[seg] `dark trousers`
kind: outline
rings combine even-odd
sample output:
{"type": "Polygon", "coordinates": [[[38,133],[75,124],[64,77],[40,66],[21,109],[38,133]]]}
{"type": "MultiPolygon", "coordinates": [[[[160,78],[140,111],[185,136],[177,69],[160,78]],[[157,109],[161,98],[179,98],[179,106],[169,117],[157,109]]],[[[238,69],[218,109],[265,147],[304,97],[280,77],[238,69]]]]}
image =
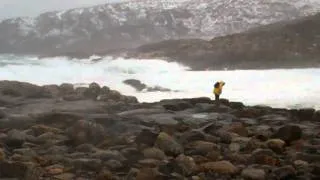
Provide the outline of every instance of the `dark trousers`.
{"type": "Polygon", "coordinates": [[[215,95],[215,104],[218,106],[220,106],[219,96],[221,96],[216,94],[215,95]]]}
{"type": "Polygon", "coordinates": [[[218,101],[219,99],[219,95],[217,94],[215,94],[215,100],[218,101]]]}

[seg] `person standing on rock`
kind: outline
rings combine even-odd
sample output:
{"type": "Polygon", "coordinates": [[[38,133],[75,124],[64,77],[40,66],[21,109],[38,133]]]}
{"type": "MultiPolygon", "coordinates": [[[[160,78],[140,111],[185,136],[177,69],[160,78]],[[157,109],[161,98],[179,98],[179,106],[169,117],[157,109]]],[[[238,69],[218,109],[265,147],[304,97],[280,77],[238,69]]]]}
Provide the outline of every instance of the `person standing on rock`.
{"type": "Polygon", "coordinates": [[[214,85],[214,89],[213,92],[215,96],[215,100],[218,101],[219,101],[220,96],[222,92],[222,89],[225,84],[226,83],[222,81],[218,81],[220,82],[216,82],[214,85]]]}

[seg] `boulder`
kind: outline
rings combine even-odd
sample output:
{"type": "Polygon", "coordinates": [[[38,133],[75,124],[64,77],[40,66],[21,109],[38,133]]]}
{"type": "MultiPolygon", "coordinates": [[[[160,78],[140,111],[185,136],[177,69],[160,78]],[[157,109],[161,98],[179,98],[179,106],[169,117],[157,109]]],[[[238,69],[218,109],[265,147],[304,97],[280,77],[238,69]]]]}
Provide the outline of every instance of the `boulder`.
{"type": "Polygon", "coordinates": [[[74,91],[74,87],[73,84],[67,83],[62,83],[59,87],[60,95],[63,95],[72,94],[76,91],[74,91]]]}
{"type": "Polygon", "coordinates": [[[92,83],[91,83],[84,93],[84,96],[91,99],[96,100],[99,95],[100,95],[101,89],[100,85],[94,82],[92,83]]]}
{"type": "Polygon", "coordinates": [[[74,144],[78,145],[89,142],[93,144],[95,144],[101,142],[106,136],[105,128],[101,125],[97,123],[89,121],[84,120],[80,120],[77,122],[72,126],[66,130],[67,134],[74,144]]]}
{"type": "Polygon", "coordinates": [[[180,154],[184,151],[182,146],[172,137],[166,133],[162,132],[158,135],[156,142],[155,143],[155,144],[158,148],[164,151],[167,155],[176,156],[180,154]]]}
{"type": "Polygon", "coordinates": [[[295,125],[285,125],[278,129],[278,130],[274,135],[273,133],[272,138],[276,138],[280,139],[284,141],[288,144],[291,144],[291,142],[298,140],[302,137],[302,130],[299,126],[295,125]]]}
{"type": "Polygon", "coordinates": [[[50,92],[46,91],[43,87],[35,85],[30,83],[15,81],[0,81],[0,94],[8,96],[16,97],[33,98],[50,98],[51,96],[50,92]]]}
{"type": "Polygon", "coordinates": [[[201,165],[202,170],[206,172],[209,171],[220,174],[235,174],[240,170],[235,166],[231,163],[231,162],[223,160],[223,161],[210,162],[202,164],[201,165]]]}
{"type": "Polygon", "coordinates": [[[247,168],[243,170],[242,169],[241,175],[244,179],[257,180],[265,180],[266,178],[266,174],[264,170],[262,169],[251,168],[247,168]]]}

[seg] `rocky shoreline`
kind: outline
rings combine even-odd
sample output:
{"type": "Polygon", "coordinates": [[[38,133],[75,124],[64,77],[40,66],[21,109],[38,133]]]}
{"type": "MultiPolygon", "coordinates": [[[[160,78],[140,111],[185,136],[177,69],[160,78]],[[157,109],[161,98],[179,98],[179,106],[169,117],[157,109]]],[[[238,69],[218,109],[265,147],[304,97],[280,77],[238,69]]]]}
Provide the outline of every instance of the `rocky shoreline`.
{"type": "Polygon", "coordinates": [[[0,81],[0,178],[6,178],[30,180],[45,179],[70,180],[74,179],[79,180],[93,179],[102,180],[151,180],[186,179],[190,180],[229,179],[247,180],[296,179],[320,179],[320,112],[313,109],[281,109],[263,106],[246,106],[240,102],[231,102],[223,98],[219,106],[213,101],[206,97],[187,99],[173,99],[152,103],[139,103],[135,97],[125,96],[107,87],[101,87],[94,82],[87,88],[75,88],[70,84],[38,86],[28,83],[13,81],[0,81]]]}

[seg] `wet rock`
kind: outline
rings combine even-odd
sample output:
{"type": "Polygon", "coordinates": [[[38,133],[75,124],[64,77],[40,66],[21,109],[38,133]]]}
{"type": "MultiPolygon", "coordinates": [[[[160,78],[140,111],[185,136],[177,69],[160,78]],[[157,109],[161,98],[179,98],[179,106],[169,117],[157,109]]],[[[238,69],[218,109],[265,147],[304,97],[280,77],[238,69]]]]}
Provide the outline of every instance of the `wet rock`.
{"type": "Polygon", "coordinates": [[[17,129],[23,129],[28,127],[32,125],[33,125],[34,121],[32,118],[27,115],[21,114],[9,114],[5,117],[7,118],[0,119],[0,128],[4,128],[17,129]]]}
{"type": "Polygon", "coordinates": [[[216,132],[216,136],[220,138],[220,142],[226,144],[230,144],[232,141],[232,137],[231,133],[228,132],[224,130],[220,130],[216,132]]]}
{"type": "Polygon", "coordinates": [[[230,107],[223,105],[218,106],[214,104],[202,103],[197,103],[195,106],[196,112],[200,113],[203,112],[209,112],[224,113],[228,112],[232,109],[230,107]]]}
{"type": "Polygon", "coordinates": [[[13,153],[19,154],[25,156],[30,156],[32,157],[37,156],[37,153],[33,150],[29,148],[23,148],[19,149],[15,149],[14,148],[13,153]]]}
{"type": "Polygon", "coordinates": [[[317,176],[320,176],[320,165],[318,164],[313,164],[311,168],[311,173],[317,176]]]}
{"type": "Polygon", "coordinates": [[[74,93],[74,88],[73,84],[66,83],[62,83],[59,87],[59,90],[61,95],[72,94],[74,93]]]}
{"type": "Polygon", "coordinates": [[[113,177],[112,172],[107,169],[102,169],[98,174],[96,178],[98,180],[112,180],[113,177]]]}
{"type": "Polygon", "coordinates": [[[10,178],[17,178],[27,180],[37,180],[42,176],[43,172],[42,168],[32,163],[13,162],[5,161],[0,162],[0,173],[1,177],[10,178]]]}
{"type": "Polygon", "coordinates": [[[265,141],[270,138],[273,134],[272,128],[268,125],[259,125],[255,127],[254,127],[253,131],[256,137],[257,138],[263,141],[265,141]]]}
{"type": "Polygon", "coordinates": [[[147,85],[143,83],[139,80],[133,79],[126,79],[128,80],[124,80],[123,83],[124,83],[131,86],[137,90],[137,91],[141,91],[147,88],[147,85]]]}
{"type": "Polygon", "coordinates": [[[136,178],[139,171],[139,169],[135,168],[131,168],[128,173],[126,177],[124,177],[128,180],[131,180],[135,178],[135,176],[136,178]]]}
{"type": "Polygon", "coordinates": [[[84,93],[84,96],[91,99],[96,100],[100,93],[101,89],[100,85],[94,82],[92,83],[91,83],[84,93]]]}
{"type": "Polygon", "coordinates": [[[298,152],[297,154],[296,152],[296,158],[297,160],[301,160],[305,161],[309,163],[313,163],[320,162],[320,155],[318,154],[314,154],[302,153],[298,152]]]}
{"type": "Polygon", "coordinates": [[[138,99],[136,97],[132,96],[123,96],[124,98],[124,102],[128,103],[131,104],[129,103],[133,104],[138,103],[138,99]]]}
{"type": "Polygon", "coordinates": [[[143,144],[147,145],[151,147],[153,146],[159,134],[151,131],[152,130],[144,129],[138,134],[138,135],[135,139],[135,141],[138,145],[143,144]]]}
{"type": "Polygon", "coordinates": [[[201,131],[191,130],[193,131],[188,131],[183,133],[180,137],[179,139],[183,144],[190,143],[192,141],[200,141],[205,140],[205,137],[204,133],[201,132],[201,131]]]}
{"type": "Polygon", "coordinates": [[[210,160],[213,161],[218,161],[220,159],[221,153],[218,151],[214,150],[210,152],[209,152],[206,157],[210,160]]]}
{"type": "Polygon", "coordinates": [[[155,141],[156,146],[160,148],[162,150],[168,155],[176,156],[180,154],[184,151],[182,146],[172,137],[166,133],[162,132],[158,135],[156,142],[155,141]]]}
{"type": "Polygon", "coordinates": [[[85,99],[82,95],[76,94],[68,94],[66,95],[65,95],[61,98],[65,101],[77,101],[85,99]]]}
{"type": "Polygon", "coordinates": [[[258,121],[256,119],[248,118],[240,118],[240,122],[241,122],[246,126],[253,126],[258,125],[258,121]]]}
{"type": "Polygon", "coordinates": [[[287,124],[287,122],[291,121],[291,119],[285,116],[276,114],[269,114],[262,116],[258,118],[259,121],[270,125],[279,125],[277,126],[287,124]]]}
{"type": "Polygon", "coordinates": [[[250,153],[255,150],[261,148],[266,148],[265,144],[260,140],[256,138],[251,138],[246,144],[244,148],[243,147],[243,151],[247,152],[251,152],[250,153]]]}
{"type": "Polygon", "coordinates": [[[248,164],[250,157],[251,156],[246,154],[232,153],[225,153],[224,155],[224,159],[227,160],[228,160],[233,163],[236,164],[248,164]]]}
{"type": "Polygon", "coordinates": [[[120,153],[125,157],[126,161],[126,163],[132,164],[143,158],[143,152],[135,147],[127,147],[129,148],[125,148],[121,149],[120,153]]]}
{"type": "Polygon", "coordinates": [[[188,176],[192,174],[196,171],[197,171],[198,168],[193,158],[188,156],[186,156],[182,154],[180,154],[175,160],[177,164],[182,170],[183,171],[182,173],[183,175],[187,175],[188,176]]]}
{"type": "Polygon", "coordinates": [[[6,81],[0,81],[0,93],[7,96],[17,97],[34,98],[42,98],[51,97],[51,95],[46,91],[45,91],[43,87],[28,83],[24,82],[14,81],[8,81],[4,80],[6,81]]]}
{"type": "Polygon", "coordinates": [[[75,178],[75,174],[69,173],[61,173],[63,174],[55,175],[54,177],[55,179],[60,180],[73,180],[75,178]]]}
{"type": "Polygon", "coordinates": [[[91,144],[82,144],[78,146],[74,149],[79,152],[91,153],[97,151],[97,148],[91,144]]]}
{"type": "Polygon", "coordinates": [[[242,169],[241,175],[243,178],[253,180],[265,180],[266,178],[266,174],[264,170],[260,169],[251,168],[247,168],[243,170],[242,169]]]}
{"type": "Polygon", "coordinates": [[[219,105],[213,104],[210,108],[209,106],[205,107],[206,106],[202,105],[202,108],[197,109],[200,110],[197,112],[208,112],[223,113],[227,113],[232,111],[233,110],[229,107],[225,105],[221,104],[219,105]]]}
{"type": "Polygon", "coordinates": [[[59,146],[53,145],[55,146],[52,146],[48,149],[46,149],[44,154],[63,154],[67,153],[69,149],[68,146],[59,146]]]}
{"type": "Polygon", "coordinates": [[[161,163],[162,162],[156,159],[142,159],[144,160],[140,160],[138,161],[139,165],[141,165],[143,167],[155,168],[159,166],[161,163]]]}
{"type": "Polygon", "coordinates": [[[278,138],[283,140],[284,141],[288,144],[289,144],[294,141],[299,140],[302,136],[302,130],[299,126],[295,125],[286,125],[282,127],[274,134],[273,134],[272,138],[278,138]]]}
{"type": "Polygon", "coordinates": [[[142,120],[150,123],[151,122],[161,125],[176,125],[179,123],[174,119],[174,115],[173,114],[165,113],[159,113],[161,114],[156,114],[144,116],[144,115],[139,117],[142,119],[142,120]]]}
{"type": "Polygon", "coordinates": [[[52,97],[58,97],[60,94],[59,86],[57,85],[43,85],[45,86],[41,86],[43,87],[44,91],[48,92],[52,97]]]}
{"type": "Polygon", "coordinates": [[[137,109],[131,110],[121,112],[116,115],[123,116],[125,116],[130,117],[140,115],[149,115],[165,113],[167,112],[162,108],[141,108],[137,109]]]}
{"type": "Polygon", "coordinates": [[[53,165],[52,165],[45,168],[46,174],[46,176],[51,176],[61,174],[64,172],[64,166],[57,164],[53,165]]]}
{"type": "Polygon", "coordinates": [[[54,134],[62,133],[62,130],[48,126],[40,124],[38,124],[31,127],[31,128],[34,134],[34,136],[38,136],[48,132],[56,133],[54,134]]]}
{"type": "Polygon", "coordinates": [[[210,162],[202,164],[201,165],[202,170],[206,172],[209,171],[222,174],[236,174],[238,172],[238,168],[228,161],[218,161],[214,162],[210,162]]]}
{"type": "Polygon", "coordinates": [[[188,143],[185,147],[185,154],[190,155],[201,155],[205,156],[210,152],[214,150],[218,150],[219,148],[217,144],[211,142],[201,141],[195,141],[188,143]]]}
{"type": "Polygon", "coordinates": [[[198,98],[184,99],[189,102],[193,105],[203,103],[205,103],[209,104],[214,102],[209,98],[207,97],[198,97],[198,98]]]}
{"type": "Polygon", "coordinates": [[[175,111],[181,111],[185,110],[189,108],[192,108],[192,105],[190,103],[183,101],[176,101],[178,102],[174,102],[163,104],[163,106],[166,110],[175,111]]]}
{"type": "Polygon", "coordinates": [[[7,135],[8,135],[5,141],[6,145],[10,147],[17,148],[23,147],[22,146],[22,145],[26,140],[31,139],[31,136],[26,134],[25,132],[14,129],[10,131],[9,131],[7,135]]]}
{"type": "Polygon", "coordinates": [[[281,180],[290,179],[294,179],[296,176],[296,171],[291,165],[287,165],[287,166],[280,167],[273,170],[272,173],[274,175],[275,179],[281,180]]]}
{"type": "Polygon", "coordinates": [[[241,109],[245,107],[243,103],[241,102],[229,102],[229,106],[233,109],[241,109]]]}
{"type": "Polygon", "coordinates": [[[0,161],[4,161],[6,159],[6,155],[3,149],[1,147],[0,150],[0,161]]]}
{"type": "Polygon", "coordinates": [[[115,151],[107,150],[100,150],[93,153],[89,155],[93,158],[99,159],[103,161],[113,160],[117,160],[121,162],[124,162],[122,161],[126,160],[124,156],[118,151],[114,150],[115,151]]]}
{"type": "Polygon", "coordinates": [[[250,158],[252,163],[268,165],[275,166],[279,165],[279,159],[278,159],[273,151],[269,149],[257,149],[253,151],[250,158]]]}
{"type": "Polygon", "coordinates": [[[229,132],[232,132],[244,137],[247,137],[248,135],[248,131],[245,126],[241,123],[232,123],[228,129],[229,132]]]}
{"type": "Polygon", "coordinates": [[[117,160],[111,160],[113,159],[109,160],[105,162],[104,161],[104,165],[105,165],[111,170],[117,170],[123,168],[124,166],[121,162],[117,160]]]}
{"type": "Polygon", "coordinates": [[[303,108],[305,109],[300,109],[297,111],[297,115],[300,121],[308,121],[312,120],[313,116],[315,112],[315,109],[311,108],[303,108]]]}
{"type": "Polygon", "coordinates": [[[151,147],[153,148],[148,148],[143,150],[144,157],[147,158],[153,159],[164,160],[166,157],[165,153],[161,150],[157,148],[151,147]]]}
{"type": "Polygon", "coordinates": [[[309,163],[305,161],[299,160],[295,160],[293,163],[296,168],[303,168],[308,167],[309,163]]]}
{"type": "Polygon", "coordinates": [[[212,135],[216,135],[216,133],[221,127],[222,126],[218,124],[214,122],[215,123],[211,123],[204,125],[206,126],[201,127],[202,131],[207,134],[212,135]]]}
{"type": "Polygon", "coordinates": [[[107,96],[108,98],[108,99],[116,101],[120,101],[122,96],[120,92],[114,90],[110,90],[110,91],[107,96]]]}
{"type": "Polygon", "coordinates": [[[319,122],[320,122],[320,110],[319,110],[315,112],[312,118],[312,121],[319,122]]]}
{"type": "Polygon", "coordinates": [[[49,142],[49,141],[52,142],[58,138],[59,137],[55,134],[51,132],[48,132],[44,133],[35,138],[34,141],[31,141],[38,144],[41,144],[49,142]]]}
{"type": "Polygon", "coordinates": [[[7,116],[6,112],[2,109],[0,109],[0,119],[5,118],[7,116]]]}
{"type": "Polygon", "coordinates": [[[285,142],[283,140],[279,139],[271,139],[266,142],[267,147],[274,151],[274,152],[279,153],[283,152],[285,147],[285,142]]]}
{"type": "Polygon", "coordinates": [[[110,90],[112,89],[108,88],[110,87],[104,86],[100,89],[100,93],[101,95],[105,95],[109,94],[110,90]]]}
{"type": "Polygon", "coordinates": [[[99,171],[102,167],[102,160],[100,159],[90,159],[84,158],[80,158],[78,159],[73,159],[72,161],[72,165],[77,169],[85,170],[90,171],[99,171]]]}
{"type": "Polygon", "coordinates": [[[158,171],[156,169],[150,168],[141,168],[143,169],[139,169],[141,170],[137,173],[136,180],[152,180],[150,179],[157,180],[161,180],[161,176],[160,176],[158,171]]]}
{"type": "Polygon", "coordinates": [[[233,153],[239,152],[241,149],[241,147],[239,143],[233,143],[229,144],[229,150],[233,153]]]}
{"type": "Polygon", "coordinates": [[[233,114],[237,116],[237,117],[244,118],[256,118],[262,115],[264,113],[261,110],[256,108],[251,108],[245,107],[243,108],[242,108],[234,112],[233,114]]]}
{"type": "Polygon", "coordinates": [[[74,144],[78,145],[89,142],[95,144],[101,142],[106,135],[105,132],[105,128],[101,125],[94,122],[87,121],[83,120],[79,120],[81,121],[76,122],[73,126],[67,129],[67,133],[69,137],[73,142],[74,144]]]}

